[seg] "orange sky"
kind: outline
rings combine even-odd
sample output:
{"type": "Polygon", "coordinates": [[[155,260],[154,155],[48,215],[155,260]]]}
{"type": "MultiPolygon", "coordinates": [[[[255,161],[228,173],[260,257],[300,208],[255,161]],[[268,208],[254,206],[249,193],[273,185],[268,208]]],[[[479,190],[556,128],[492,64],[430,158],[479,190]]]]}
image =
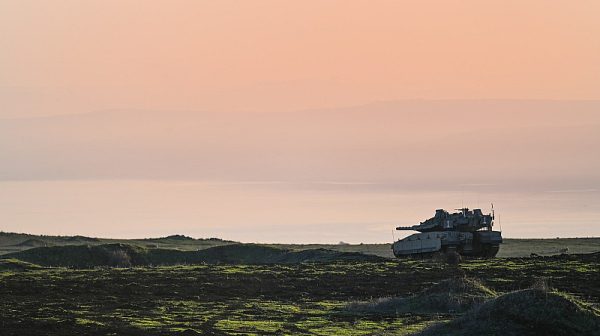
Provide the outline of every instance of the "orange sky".
{"type": "Polygon", "coordinates": [[[247,241],[296,242],[338,242],[384,242],[398,224],[411,225],[432,215],[436,208],[476,207],[493,202],[503,211],[507,238],[600,235],[600,155],[600,0],[376,0],[170,1],[132,0],[0,0],[0,163],[0,212],[4,230],[33,233],[139,236],[185,233],[199,237],[211,235],[247,241]]]}
{"type": "Polygon", "coordinates": [[[226,1],[51,1],[5,0],[0,3],[0,96],[5,100],[0,117],[87,112],[95,109],[128,107],[174,109],[285,110],[318,107],[345,106],[379,100],[408,99],[469,99],[492,98],[547,99],[600,99],[600,1],[579,1],[442,1],[226,1]],[[284,102],[263,102],[273,96],[287,97],[284,102]]]}

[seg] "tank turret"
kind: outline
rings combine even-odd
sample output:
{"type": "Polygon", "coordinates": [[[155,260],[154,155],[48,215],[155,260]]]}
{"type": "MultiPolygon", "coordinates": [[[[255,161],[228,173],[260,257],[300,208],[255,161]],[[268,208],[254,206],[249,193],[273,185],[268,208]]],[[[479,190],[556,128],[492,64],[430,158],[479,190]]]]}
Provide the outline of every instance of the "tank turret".
{"type": "Polygon", "coordinates": [[[499,249],[499,245],[502,241],[501,232],[492,230],[494,216],[492,204],[492,213],[484,215],[480,209],[471,210],[467,208],[455,209],[460,212],[450,213],[442,209],[437,209],[434,216],[417,225],[406,227],[397,227],[396,230],[412,230],[421,232],[397,241],[391,246],[396,257],[415,255],[430,255],[435,252],[444,252],[455,251],[463,255],[490,257],[495,256],[499,249]]]}
{"type": "Polygon", "coordinates": [[[475,209],[471,211],[467,208],[460,208],[458,213],[449,214],[446,210],[440,209],[436,210],[435,216],[417,225],[406,227],[397,227],[396,230],[412,230],[421,232],[442,231],[452,231],[473,232],[485,228],[490,231],[493,224],[493,214],[484,215],[480,209],[475,209]]]}

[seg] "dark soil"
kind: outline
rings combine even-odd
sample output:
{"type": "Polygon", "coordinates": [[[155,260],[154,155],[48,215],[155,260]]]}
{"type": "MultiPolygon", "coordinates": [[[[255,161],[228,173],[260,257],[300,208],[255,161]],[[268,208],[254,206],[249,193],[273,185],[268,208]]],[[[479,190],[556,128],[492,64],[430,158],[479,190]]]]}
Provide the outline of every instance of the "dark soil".
{"type": "MultiPolygon", "coordinates": [[[[482,285],[500,294],[530,287],[540,278],[546,278],[552,287],[593,304],[600,303],[600,254],[570,255],[539,258],[463,260],[460,265],[449,265],[429,260],[342,261],[335,262],[252,265],[215,265],[135,268],[99,268],[86,270],[56,269],[14,271],[0,273],[0,335],[108,335],[219,334],[224,335],[243,334],[272,335],[309,334],[316,330],[329,330],[334,327],[347,328],[348,332],[362,328],[385,328],[372,331],[399,330],[434,320],[449,320],[457,316],[444,314],[433,315],[347,312],[344,303],[382,297],[409,297],[420,293],[438,283],[458,276],[478,279],[482,285]]],[[[336,334],[332,331],[320,334],[336,334]]]]}

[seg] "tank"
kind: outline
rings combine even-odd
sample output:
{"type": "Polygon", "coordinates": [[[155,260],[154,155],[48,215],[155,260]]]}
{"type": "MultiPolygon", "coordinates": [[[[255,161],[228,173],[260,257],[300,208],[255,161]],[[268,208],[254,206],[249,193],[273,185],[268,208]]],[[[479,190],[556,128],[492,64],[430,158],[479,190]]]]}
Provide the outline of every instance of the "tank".
{"type": "Polygon", "coordinates": [[[392,245],[393,254],[398,258],[413,256],[429,257],[437,252],[446,253],[454,251],[464,256],[485,257],[493,257],[499,252],[499,247],[502,242],[501,232],[492,230],[494,215],[492,204],[492,212],[488,214],[483,214],[480,208],[471,210],[467,208],[456,209],[460,212],[450,213],[442,209],[436,210],[435,216],[417,225],[406,227],[397,227],[396,230],[412,230],[420,232],[396,241],[392,245]]]}

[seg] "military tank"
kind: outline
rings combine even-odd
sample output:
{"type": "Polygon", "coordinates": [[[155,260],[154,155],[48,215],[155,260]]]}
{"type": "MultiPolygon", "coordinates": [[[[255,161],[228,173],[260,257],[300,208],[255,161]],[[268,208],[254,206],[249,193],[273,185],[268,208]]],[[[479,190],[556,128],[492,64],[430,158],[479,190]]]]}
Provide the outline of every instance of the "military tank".
{"type": "Polygon", "coordinates": [[[429,257],[437,252],[446,253],[453,251],[465,256],[486,257],[493,257],[499,252],[499,246],[502,242],[501,232],[492,230],[494,216],[492,204],[492,213],[484,215],[480,209],[461,208],[457,213],[449,213],[442,209],[436,210],[435,216],[417,225],[406,227],[397,227],[396,230],[413,230],[419,232],[397,241],[392,244],[393,253],[398,258],[413,256],[424,257],[429,257]]]}

